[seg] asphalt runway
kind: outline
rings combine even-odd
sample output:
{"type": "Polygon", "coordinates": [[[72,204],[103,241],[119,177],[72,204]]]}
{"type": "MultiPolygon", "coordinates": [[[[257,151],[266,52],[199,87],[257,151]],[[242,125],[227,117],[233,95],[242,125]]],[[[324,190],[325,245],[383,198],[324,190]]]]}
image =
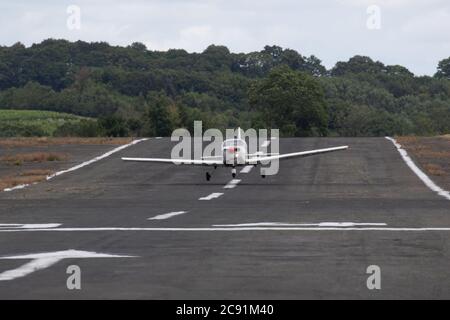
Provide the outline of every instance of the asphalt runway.
{"type": "Polygon", "coordinates": [[[7,259],[0,259],[0,299],[101,299],[105,298],[142,299],[273,299],[420,298],[435,299],[450,298],[450,228],[450,206],[450,202],[428,189],[406,165],[391,142],[383,138],[319,138],[281,139],[279,150],[283,153],[349,144],[350,150],[311,157],[282,161],[278,175],[261,179],[258,167],[235,177],[241,180],[232,188],[223,188],[232,180],[229,168],[217,168],[210,182],[205,181],[205,168],[157,164],[122,162],[119,157],[169,157],[172,145],[169,139],[151,138],[83,168],[21,190],[0,193],[0,256],[7,259]],[[70,252],[64,260],[43,259],[31,263],[36,257],[10,258],[23,255],[64,251],[69,249],[129,257],[73,257],[70,252]],[[81,290],[69,290],[66,285],[68,275],[66,270],[72,264],[81,268],[81,290]],[[370,275],[365,272],[369,265],[378,265],[381,271],[381,289],[369,290],[365,284],[370,275]],[[45,224],[38,228],[32,224],[45,224]]]}

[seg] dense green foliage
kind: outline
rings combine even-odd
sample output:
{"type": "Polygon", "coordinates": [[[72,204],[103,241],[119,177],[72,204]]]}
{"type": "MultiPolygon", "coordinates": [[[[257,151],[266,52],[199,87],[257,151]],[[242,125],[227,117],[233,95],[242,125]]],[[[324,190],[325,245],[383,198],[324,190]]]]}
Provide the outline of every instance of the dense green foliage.
{"type": "Polygon", "coordinates": [[[101,132],[96,121],[91,119],[64,113],[46,111],[28,110],[1,110],[0,115],[0,137],[27,136],[65,136],[69,135],[86,136],[98,136],[101,132]]]}
{"type": "Polygon", "coordinates": [[[194,120],[203,120],[204,128],[259,127],[272,126],[280,128],[283,135],[356,135],[373,136],[392,134],[438,134],[450,132],[450,58],[440,62],[435,77],[417,77],[402,66],[386,66],[367,57],[356,56],[345,62],[339,62],[328,71],[315,56],[305,57],[293,50],[268,45],[261,52],[241,53],[230,53],[226,47],[211,45],[203,53],[188,53],[182,49],[162,52],[148,50],[143,44],[135,43],[127,47],[117,47],[102,43],[73,42],[49,39],[28,48],[19,43],[9,47],[0,47],[0,108],[46,110],[70,113],[81,116],[99,118],[98,123],[86,122],[81,125],[68,124],[53,133],[64,135],[86,135],[105,134],[114,136],[133,135],[169,135],[174,128],[181,127],[191,128],[194,120]]]}

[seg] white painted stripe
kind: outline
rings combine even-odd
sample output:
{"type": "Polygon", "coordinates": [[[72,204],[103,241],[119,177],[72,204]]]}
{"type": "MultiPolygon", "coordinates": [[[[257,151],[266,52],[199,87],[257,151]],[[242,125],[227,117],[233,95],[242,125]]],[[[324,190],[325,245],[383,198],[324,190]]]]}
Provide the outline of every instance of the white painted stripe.
{"type": "Polygon", "coordinates": [[[450,200],[450,192],[442,189],[438,186],[420,169],[416,165],[413,161],[408,154],[396,140],[390,137],[384,137],[391,141],[397,149],[400,154],[405,162],[410,168],[423,182],[428,188],[435,192],[439,195],[449,200],[450,200]]]}
{"type": "Polygon", "coordinates": [[[17,278],[23,277],[36,271],[47,268],[55,264],[61,260],[60,258],[54,257],[52,258],[46,258],[36,259],[23,265],[18,268],[6,271],[0,274],[0,281],[4,281],[13,280],[17,278]]]}
{"type": "Polygon", "coordinates": [[[16,190],[25,188],[31,184],[21,184],[10,188],[5,188],[3,191],[7,192],[16,190]]]}
{"type": "Polygon", "coordinates": [[[252,169],[254,166],[252,165],[248,165],[244,167],[240,172],[241,173],[249,173],[252,169]]]}
{"type": "Polygon", "coordinates": [[[211,194],[205,197],[202,197],[198,199],[200,200],[211,200],[219,197],[223,195],[223,193],[211,193],[211,194]]]}
{"type": "MultiPolygon", "coordinates": [[[[46,177],[46,180],[49,180],[55,177],[63,174],[66,173],[74,171],[86,166],[103,159],[130,146],[134,145],[140,142],[148,140],[148,138],[142,138],[144,139],[140,139],[132,141],[131,143],[120,146],[106,153],[92,159],[84,162],[80,164],[65,170],[59,171],[53,174],[46,177]]],[[[19,185],[11,188],[7,188],[2,191],[11,191],[19,189],[22,189],[31,185],[32,184],[22,184],[24,185],[19,185]]]]}
{"type": "Polygon", "coordinates": [[[187,228],[179,227],[156,228],[134,227],[108,227],[78,228],[60,228],[38,229],[16,229],[4,230],[0,229],[0,233],[13,232],[72,232],[115,231],[181,231],[179,232],[188,231],[378,231],[401,232],[413,232],[436,231],[450,231],[450,227],[383,227],[385,228],[377,227],[351,227],[347,228],[343,227],[236,227],[232,228],[216,227],[185,227],[187,228]]]}
{"type": "Polygon", "coordinates": [[[270,140],[268,140],[264,141],[261,145],[261,147],[266,148],[264,147],[268,147],[271,142],[270,140]]]}
{"type": "Polygon", "coordinates": [[[236,187],[241,181],[240,179],[233,179],[227,183],[228,184],[224,186],[224,189],[231,189],[236,187]]]}
{"type": "Polygon", "coordinates": [[[186,211],[178,211],[176,212],[172,212],[155,216],[155,217],[150,218],[147,220],[162,220],[170,218],[174,216],[180,215],[188,212],[186,211]]]}
{"type": "Polygon", "coordinates": [[[6,271],[0,274],[0,281],[4,281],[13,280],[17,278],[23,277],[36,271],[50,267],[58,262],[63,259],[72,258],[103,258],[134,257],[132,256],[112,255],[93,252],[73,250],[68,250],[64,251],[60,251],[46,253],[30,254],[16,256],[12,256],[0,257],[0,259],[33,259],[32,261],[27,263],[23,265],[18,268],[6,271]]]}
{"type": "Polygon", "coordinates": [[[386,226],[386,223],[366,223],[344,222],[332,222],[310,223],[291,223],[269,222],[261,222],[259,223],[255,223],[233,224],[223,224],[213,225],[213,227],[247,227],[270,226],[285,227],[308,226],[331,227],[343,227],[366,226],[386,226]]]}
{"type": "Polygon", "coordinates": [[[156,139],[162,139],[162,137],[156,137],[156,139]]]}
{"type": "Polygon", "coordinates": [[[130,146],[134,145],[140,142],[148,140],[148,138],[142,138],[144,139],[135,140],[128,144],[120,146],[106,153],[87,161],[75,166],[68,169],[57,172],[47,177],[47,181],[53,178],[62,174],[74,171],[91,164],[103,159],[130,146]]]}
{"type": "Polygon", "coordinates": [[[36,229],[51,228],[55,228],[61,226],[61,224],[57,223],[50,223],[46,224],[0,224],[0,229],[9,229],[13,228],[24,229],[36,229]]]}

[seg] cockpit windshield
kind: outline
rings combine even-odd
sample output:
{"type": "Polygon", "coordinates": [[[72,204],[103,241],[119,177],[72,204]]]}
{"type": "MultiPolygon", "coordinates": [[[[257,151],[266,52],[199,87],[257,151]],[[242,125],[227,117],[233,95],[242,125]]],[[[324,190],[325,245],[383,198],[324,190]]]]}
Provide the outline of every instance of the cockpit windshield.
{"type": "Polygon", "coordinates": [[[225,140],[223,143],[223,147],[238,146],[245,146],[245,142],[242,140],[232,139],[228,139],[230,140],[225,140]]]}

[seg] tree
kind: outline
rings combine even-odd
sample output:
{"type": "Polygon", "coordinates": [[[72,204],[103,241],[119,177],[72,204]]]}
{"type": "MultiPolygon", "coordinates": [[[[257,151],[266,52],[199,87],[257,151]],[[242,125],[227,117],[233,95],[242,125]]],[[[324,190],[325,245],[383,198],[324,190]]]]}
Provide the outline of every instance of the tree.
{"type": "Polygon", "coordinates": [[[162,92],[151,92],[148,97],[148,103],[149,107],[145,114],[145,125],[144,134],[152,136],[170,136],[172,131],[171,115],[169,112],[169,107],[172,103],[170,99],[162,92]]]}
{"type": "Polygon", "coordinates": [[[385,66],[380,62],[375,62],[369,57],[357,55],[351,58],[350,58],[348,62],[337,62],[334,68],[332,69],[331,74],[334,76],[342,76],[346,74],[353,73],[353,74],[360,73],[369,73],[373,74],[383,72],[385,66]]]}
{"type": "Polygon", "coordinates": [[[440,78],[450,79],[450,56],[449,58],[442,60],[439,62],[437,72],[435,75],[435,77],[440,78]]]}
{"type": "Polygon", "coordinates": [[[130,45],[130,49],[131,48],[135,50],[143,52],[147,51],[147,47],[143,43],[139,42],[134,42],[130,45]]]}
{"type": "Polygon", "coordinates": [[[320,84],[312,77],[306,74],[294,71],[285,66],[281,66],[272,70],[267,77],[253,84],[249,91],[249,101],[252,108],[261,112],[265,121],[266,126],[273,128],[280,128],[282,135],[297,135],[297,136],[317,134],[326,135],[327,131],[327,113],[323,90],[320,84]]]}
{"type": "Polygon", "coordinates": [[[126,121],[122,118],[117,116],[111,115],[113,116],[106,116],[99,119],[99,126],[103,129],[106,136],[118,137],[122,137],[127,135],[128,133],[126,125],[126,121]]]}

